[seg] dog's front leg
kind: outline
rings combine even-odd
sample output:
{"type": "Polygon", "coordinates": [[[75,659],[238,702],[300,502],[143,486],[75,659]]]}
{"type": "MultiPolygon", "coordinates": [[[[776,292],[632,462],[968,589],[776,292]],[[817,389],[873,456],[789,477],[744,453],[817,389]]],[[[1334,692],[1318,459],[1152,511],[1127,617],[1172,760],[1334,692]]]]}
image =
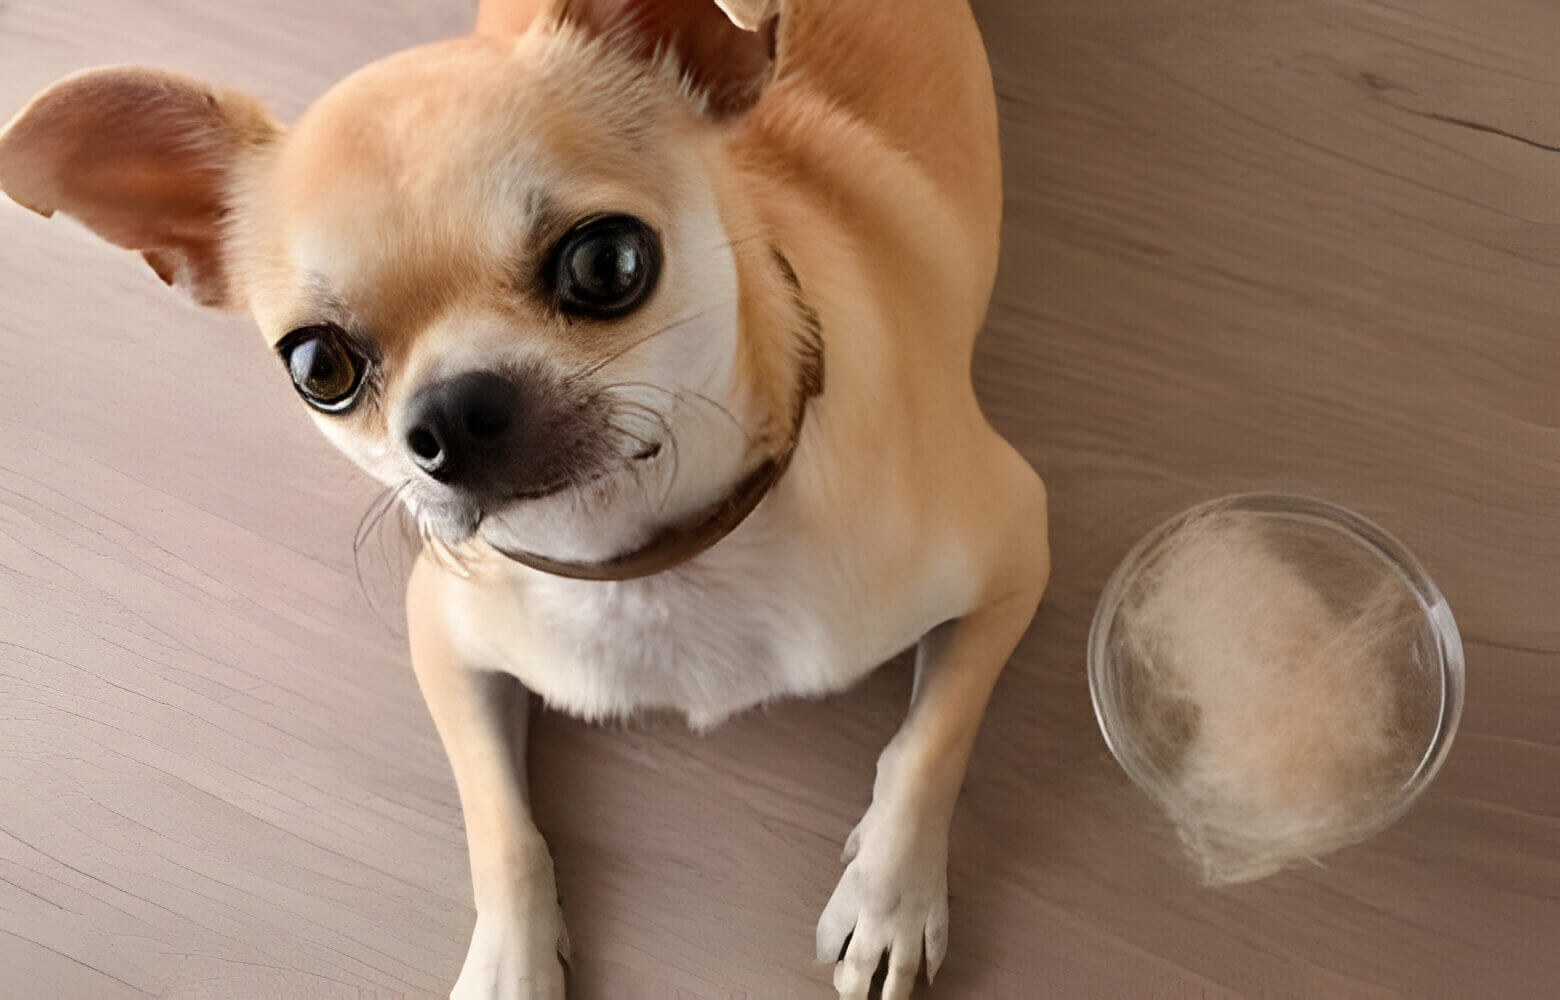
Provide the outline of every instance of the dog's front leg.
{"type": "Polygon", "coordinates": [[[872,979],[886,955],[888,968],[882,1000],[908,1000],[924,953],[928,980],[934,976],[946,953],[948,928],[947,879],[948,834],[955,804],[985,707],[1000,672],[1033,617],[1050,573],[1043,488],[1026,466],[1028,483],[1018,492],[1009,531],[992,539],[992,561],[980,607],[929,632],[919,644],[911,709],[904,724],[879,758],[871,805],[847,841],[843,859],[848,865],[817,926],[816,941],[818,961],[835,962],[834,983],[842,1000],[866,1000],[872,979]]]}
{"type": "Polygon", "coordinates": [[[550,854],[530,815],[524,763],[528,694],[516,679],[463,661],[450,641],[443,611],[441,569],[424,557],[414,570],[408,586],[407,606],[413,663],[419,685],[442,740],[455,777],[465,819],[477,917],[468,956],[451,994],[452,1000],[562,1000],[566,989],[561,958],[567,958],[568,942],[558,902],[550,854]]]}

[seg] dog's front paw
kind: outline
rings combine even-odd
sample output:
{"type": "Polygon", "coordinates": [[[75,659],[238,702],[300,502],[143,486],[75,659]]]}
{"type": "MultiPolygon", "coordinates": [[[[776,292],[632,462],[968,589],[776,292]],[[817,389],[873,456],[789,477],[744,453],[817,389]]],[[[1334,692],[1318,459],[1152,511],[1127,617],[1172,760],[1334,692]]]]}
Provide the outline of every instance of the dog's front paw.
{"type": "Polygon", "coordinates": [[[874,804],[848,839],[843,859],[848,865],[817,926],[816,941],[818,961],[835,962],[834,983],[841,1000],[866,1000],[873,978],[886,956],[887,976],[882,989],[882,1000],[908,1000],[924,955],[928,981],[934,976],[946,953],[948,922],[947,887],[947,825],[909,812],[897,815],[874,804]]]}
{"type": "Polygon", "coordinates": [[[450,995],[451,1000],[564,1000],[566,994],[564,962],[569,958],[569,942],[561,911],[554,900],[533,907],[489,913],[479,912],[465,964],[450,995]]]}

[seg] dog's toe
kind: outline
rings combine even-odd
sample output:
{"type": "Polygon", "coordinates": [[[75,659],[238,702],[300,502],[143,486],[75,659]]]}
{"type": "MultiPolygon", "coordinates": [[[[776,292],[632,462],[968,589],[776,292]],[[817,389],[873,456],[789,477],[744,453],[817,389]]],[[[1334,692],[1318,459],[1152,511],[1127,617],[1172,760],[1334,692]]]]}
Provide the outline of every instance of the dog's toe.
{"type": "Polygon", "coordinates": [[[815,932],[815,954],[819,962],[838,962],[843,960],[851,942],[858,915],[852,895],[843,878],[821,916],[815,932]]]}
{"type": "Polygon", "coordinates": [[[883,982],[881,996],[882,1000],[909,1000],[922,962],[922,944],[919,935],[912,935],[909,940],[896,940],[887,957],[887,974],[883,982]]]}

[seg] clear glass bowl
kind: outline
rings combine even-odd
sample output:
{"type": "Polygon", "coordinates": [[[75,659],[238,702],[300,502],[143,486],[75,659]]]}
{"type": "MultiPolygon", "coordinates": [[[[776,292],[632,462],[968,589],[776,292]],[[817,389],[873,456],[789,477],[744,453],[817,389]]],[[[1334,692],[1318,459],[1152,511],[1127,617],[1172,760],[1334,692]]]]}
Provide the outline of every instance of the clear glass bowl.
{"type": "Polygon", "coordinates": [[[1463,651],[1454,617],[1438,588],[1406,548],[1371,521],[1334,504],[1301,495],[1258,493],[1227,497],[1198,505],[1159,526],[1136,544],[1110,578],[1099,602],[1088,642],[1088,673],[1093,705],[1105,742],[1126,773],[1171,817],[1208,882],[1244,881],[1269,874],[1288,861],[1325,853],[1373,834],[1399,818],[1431,782],[1449,751],[1460,718],[1465,678],[1463,651]],[[1333,694],[1356,682],[1369,684],[1384,707],[1379,716],[1395,748],[1374,767],[1369,785],[1348,786],[1315,822],[1266,827],[1253,801],[1269,801],[1268,790],[1286,785],[1287,773],[1253,771],[1230,724],[1218,730],[1218,719],[1255,724],[1263,760],[1295,761],[1300,772],[1332,754],[1352,754],[1352,743],[1327,743],[1329,726],[1344,733],[1336,707],[1308,724],[1304,699],[1282,704],[1247,704],[1245,693],[1316,691],[1322,705],[1350,705],[1333,694]],[[1214,655],[1191,668],[1167,663],[1185,654],[1164,636],[1184,627],[1200,650],[1263,648],[1266,630],[1290,628],[1283,602],[1269,602],[1275,626],[1253,611],[1245,596],[1266,587],[1276,574],[1316,599],[1301,602],[1318,609],[1304,634],[1316,641],[1369,645],[1368,657],[1297,656],[1277,686],[1256,675],[1273,665],[1214,655]],[[1204,771],[1227,762],[1247,768],[1247,799],[1210,800],[1204,771]],[[1339,630],[1359,626],[1368,601],[1381,602],[1383,593],[1395,603],[1389,627],[1337,636],[1317,633],[1316,622],[1339,622],[1339,630]],[[1247,576],[1224,576],[1218,560],[1231,551],[1247,576]],[[1295,670],[1341,671],[1337,677],[1296,678],[1295,670]],[[1192,544],[1211,554],[1200,563],[1185,560],[1192,544]],[[1256,563],[1239,554],[1261,550],[1256,563]],[[1240,548],[1219,547],[1237,536],[1240,548]],[[1251,677],[1216,671],[1252,671],[1251,677]]]}

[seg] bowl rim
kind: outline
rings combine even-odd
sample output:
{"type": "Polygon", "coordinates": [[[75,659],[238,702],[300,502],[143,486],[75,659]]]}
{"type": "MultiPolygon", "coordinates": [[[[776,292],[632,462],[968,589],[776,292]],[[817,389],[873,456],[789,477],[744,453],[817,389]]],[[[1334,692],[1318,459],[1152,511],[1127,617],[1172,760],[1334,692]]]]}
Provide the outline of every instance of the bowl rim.
{"type": "Polygon", "coordinates": [[[1086,664],[1091,701],[1098,726],[1108,750],[1132,781],[1163,808],[1168,804],[1161,793],[1165,785],[1117,711],[1120,699],[1108,654],[1109,636],[1129,582],[1170,534],[1194,520],[1232,511],[1306,519],[1326,524],[1368,550],[1397,573],[1412,591],[1434,639],[1435,670],[1441,681],[1438,723],[1414,771],[1404,780],[1395,799],[1381,813],[1369,832],[1374,833],[1396,821],[1430,785],[1447,757],[1460,722],[1466,685],[1466,666],[1460,632],[1444,595],[1409,549],[1377,523],[1341,505],[1306,494],[1286,492],[1246,492],[1201,502],[1159,523],[1136,542],[1113,571],[1102,591],[1089,631],[1086,664]]]}

